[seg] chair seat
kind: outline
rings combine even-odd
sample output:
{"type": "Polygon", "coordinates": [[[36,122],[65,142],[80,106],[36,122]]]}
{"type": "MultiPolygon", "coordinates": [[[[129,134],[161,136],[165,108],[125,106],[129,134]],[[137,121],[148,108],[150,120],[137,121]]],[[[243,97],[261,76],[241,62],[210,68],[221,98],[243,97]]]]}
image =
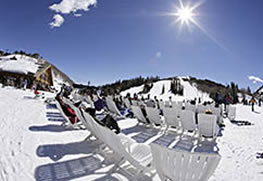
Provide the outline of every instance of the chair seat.
{"type": "Polygon", "coordinates": [[[135,144],[132,144],[130,148],[130,152],[129,152],[132,157],[139,162],[144,166],[146,166],[150,164],[152,160],[152,155],[150,146],[148,145],[137,143],[133,143],[135,144]]]}

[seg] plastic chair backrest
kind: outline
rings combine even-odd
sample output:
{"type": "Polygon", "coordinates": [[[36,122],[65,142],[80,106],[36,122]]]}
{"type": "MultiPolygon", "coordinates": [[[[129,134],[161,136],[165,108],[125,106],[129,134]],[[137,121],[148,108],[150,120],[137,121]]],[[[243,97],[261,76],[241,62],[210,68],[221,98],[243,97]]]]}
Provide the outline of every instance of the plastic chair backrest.
{"type": "Polygon", "coordinates": [[[183,129],[190,131],[194,131],[196,128],[196,124],[195,113],[193,111],[187,110],[182,110],[180,114],[180,118],[183,129]]]}
{"type": "Polygon", "coordinates": [[[158,125],[162,124],[160,113],[160,110],[156,108],[148,107],[146,107],[146,110],[147,116],[150,121],[151,122],[158,125]]]}
{"type": "Polygon", "coordinates": [[[177,110],[174,108],[165,107],[163,110],[164,119],[166,124],[168,125],[166,126],[173,126],[178,127],[179,125],[178,112],[179,114],[178,110],[177,110]]]}
{"type": "Polygon", "coordinates": [[[216,136],[217,132],[216,127],[217,117],[216,115],[206,114],[201,113],[199,114],[198,115],[198,126],[199,132],[201,136],[212,137],[214,138],[216,136]]]}
{"type": "Polygon", "coordinates": [[[196,112],[197,108],[196,105],[190,104],[191,103],[186,103],[185,105],[185,109],[188,110],[195,112],[196,112]]]}
{"type": "Polygon", "coordinates": [[[173,149],[166,148],[156,144],[151,144],[151,146],[153,157],[153,164],[156,168],[157,172],[159,175],[162,181],[166,180],[175,181],[207,181],[211,176],[215,170],[221,158],[221,156],[217,154],[205,153],[195,153],[184,151],[173,149]]]}
{"type": "Polygon", "coordinates": [[[132,105],[131,107],[132,111],[137,119],[138,119],[138,121],[142,122],[146,124],[147,124],[147,123],[146,119],[143,114],[140,107],[138,106],[136,106],[132,105]]]}

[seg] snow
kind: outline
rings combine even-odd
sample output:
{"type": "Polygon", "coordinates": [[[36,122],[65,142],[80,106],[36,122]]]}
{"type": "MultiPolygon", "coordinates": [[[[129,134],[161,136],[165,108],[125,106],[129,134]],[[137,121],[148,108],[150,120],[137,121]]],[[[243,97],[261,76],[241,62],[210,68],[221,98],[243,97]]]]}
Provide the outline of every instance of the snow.
{"type": "Polygon", "coordinates": [[[38,60],[34,58],[29,57],[24,55],[17,55],[16,54],[12,55],[4,56],[0,57],[0,70],[5,71],[13,72],[18,73],[26,74],[31,73],[35,74],[40,66],[37,64],[38,60]],[[11,60],[14,56],[17,59],[15,60],[11,60]]]}
{"type": "Polygon", "coordinates": [[[54,73],[53,76],[53,85],[56,90],[60,90],[62,85],[64,84],[62,83],[65,83],[63,79],[58,75],[59,76],[54,76],[54,73]]]}
{"type": "Polygon", "coordinates": [[[142,86],[133,87],[127,90],[121,92],[122,97],[123,96],[126,96],[128,92],[129,93],[130,93],[131,96],[133,96],[135,92],[137,94],[143,90],[144,85],[140,85],[142,86]]]}
{"type": "Polygon", "coordinates": [[[226,127],[222,134],[224,135],[218,139],[218,146],[220,150],[219,152],[222,156],[222,159],[217,169],[214,174],[210,180],[213,181],[238,180],[243,181],[256,181],[263,180],[263,172],[262,168],[263,164],[263,159],[256,159],[256,153],[258,152],[262,153],[263,151],[263,107],[259,107],[255,106],[255,113],[251,112],[251,107],[249,106],[237,105],[237,116],[235,120],[248,121],[255,125],[249,126],[239,126],[232,124],[228,121],[225,121],[226,127]]]}
{"type": "MultiPolygon", "coordinates": [[[[189,100],[193,100],[200,97],[202,101],[212,101],[212,100],[207,93],[202,92],[199,90],[198,90],[196,86],[190,84],[189,81],[185,81],[182,79],[186,77],[179,77],[181,85],[184,87],[184,94],[183,96],[175,95],[170,91],[171,81],[172,80],[161,80],[154,83],[153,82],[153,86],[148,94],[141,94],[145,99],[149,93],[150,94],[150,98],[154,98],[155,95],[158,99],[167,100],[168,100],[171,95],[172,99],[173,100],[178,101],[189,100]],[[163,85],[165,88],[165,92],[164,94],[160,94],[162,93],[163,85]]],[[[131,88],[122,92],[121,93],[122,96],[126,96],[127,93],[131,93],[130,94],[133,98],[134,93],[138,93],[143,90],[143,85],[140,86],[131,88]]]]}
{"type": "Polygon", "coordinates": [[[66,78],[63,78],[63,77],[60,72],[55,69],[52,69],[53,85],[56,90],[59,91],[61,90],[61,86],[64,84],[68,86],[70,86],[70,84],[66,78]]]}
{"type": "MultiPolygon", "coordinates": [[[[86,130],[78,130],[64,129],[61,125],[62,117],[59,115],[58,110],[51,106],[47,106],[42,98],[36,99],[33,98],[33,93],[29,90],[24,91],[12,88],[6,87],[0,89],[0,141],[1,154],[0,159],[0,181],[8,181],[19,180],[23,181],[38,180],[54,180],[104,180],[125,181],[133,179],[127,172],[127,168],[123,168],[117,171],[109,172],[113,165],[112,161],[102,163],[106,158],[96,152],[96,142],[88,141],[83,141],[90,133],[86,130]]],[[[217,138],[217,145],[222,158],[215,172],[210,179],[210,181],[230,181],[234,180],[245,181],[256,181],[263,180],[263,159],[256,159],[256,152],[263,152],[263,107],[255,107],[256,112],[251,112],[251,106],[236,105],[237,111],[237,116],[236,120],[247,120],[255,125],[249,126],[238,126],[231,123],[228,119],[224,119],[226,126],[222,132],[222,136],[217,138]]],[[[126,119],[118,122],[121,128],[134,126],[137,123],[135,119],[126,119]]],[[[150,180],[161,181],[157,175],[154,178],[144,177],[140,180],[146,181],[150,180]]],[[[55,95],[42,92],[46,97],[52,97],[55,95]]],[[[161,86],[166,83],[165,81],[155,85],[161,86]]],[[[153,89],[158,95],[159,92],[153,89]]],[[[194,93],[196,93],[192,87],[194,93]]]]}

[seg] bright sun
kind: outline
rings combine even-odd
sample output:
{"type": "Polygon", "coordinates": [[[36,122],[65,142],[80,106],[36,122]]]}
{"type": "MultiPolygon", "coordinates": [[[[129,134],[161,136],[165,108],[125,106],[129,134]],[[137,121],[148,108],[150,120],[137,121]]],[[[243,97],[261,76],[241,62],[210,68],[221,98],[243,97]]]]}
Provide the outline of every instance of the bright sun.
{"type": "Polygon", "coordinates": [[[179,0],[179,4],[175,5],[174,8],[174,12],[170,13],[167,13],[168,16],[172,16],[176,18],[175,24],[176,23],[180,22],[180,26],[183,26],[185,24],[189,27],[191,23],[197,25],[198,24],[195,18],[199,15],[194,11],[203,3],[198,3],[190,5],[191,4],[185,5],[183,2],[183,0],[179,0]]]}
{"type": "Polygon", "coordinates": [[[185,24],[183,23],[189,24],[189,21],[193,22],[194,21],[193,17],[196,15],[193,13],[193,9],[192,9],[188,7],[181,7],[180,10],[179,8],[175,14],[177,17],[177,21],[180,21],[182,25],[183,24],[185,24]]]}
{"type": "Polygon", "coordinates": [[[178,27],[180,33],[183,29],[183,27],[186,27],[191,31],[193,27],[197,27],[200,30],[219,46],[224,49],[227,50],[225,47],[204,28],[203,28],[199,22],[201,16],[200,15],[197,10],[206,0],[192,0],[196,3],[190,3],[190,1],[178,0],[178,3],[174,4],[171,12],[167,12],[162,15],[167,16],[173,17],[174,21],[173,20],[172,24],[180,25],[178,27]],[[184,3],[187,2],[189,3],[184,3]]]}

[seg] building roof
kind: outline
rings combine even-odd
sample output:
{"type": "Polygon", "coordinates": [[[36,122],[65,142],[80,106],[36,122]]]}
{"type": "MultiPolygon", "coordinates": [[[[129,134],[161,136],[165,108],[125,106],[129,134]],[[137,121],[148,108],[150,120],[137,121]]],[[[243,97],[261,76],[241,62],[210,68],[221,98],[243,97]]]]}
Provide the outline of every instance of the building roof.
{"type": "Polygon", "coordinates": [[[25,55],[21,55],[15,54],[14,55],[2,56],[0,58],[0,71],[17,73],[22,74],[36,74],[40,66],[37,59],[25,55]]]}

